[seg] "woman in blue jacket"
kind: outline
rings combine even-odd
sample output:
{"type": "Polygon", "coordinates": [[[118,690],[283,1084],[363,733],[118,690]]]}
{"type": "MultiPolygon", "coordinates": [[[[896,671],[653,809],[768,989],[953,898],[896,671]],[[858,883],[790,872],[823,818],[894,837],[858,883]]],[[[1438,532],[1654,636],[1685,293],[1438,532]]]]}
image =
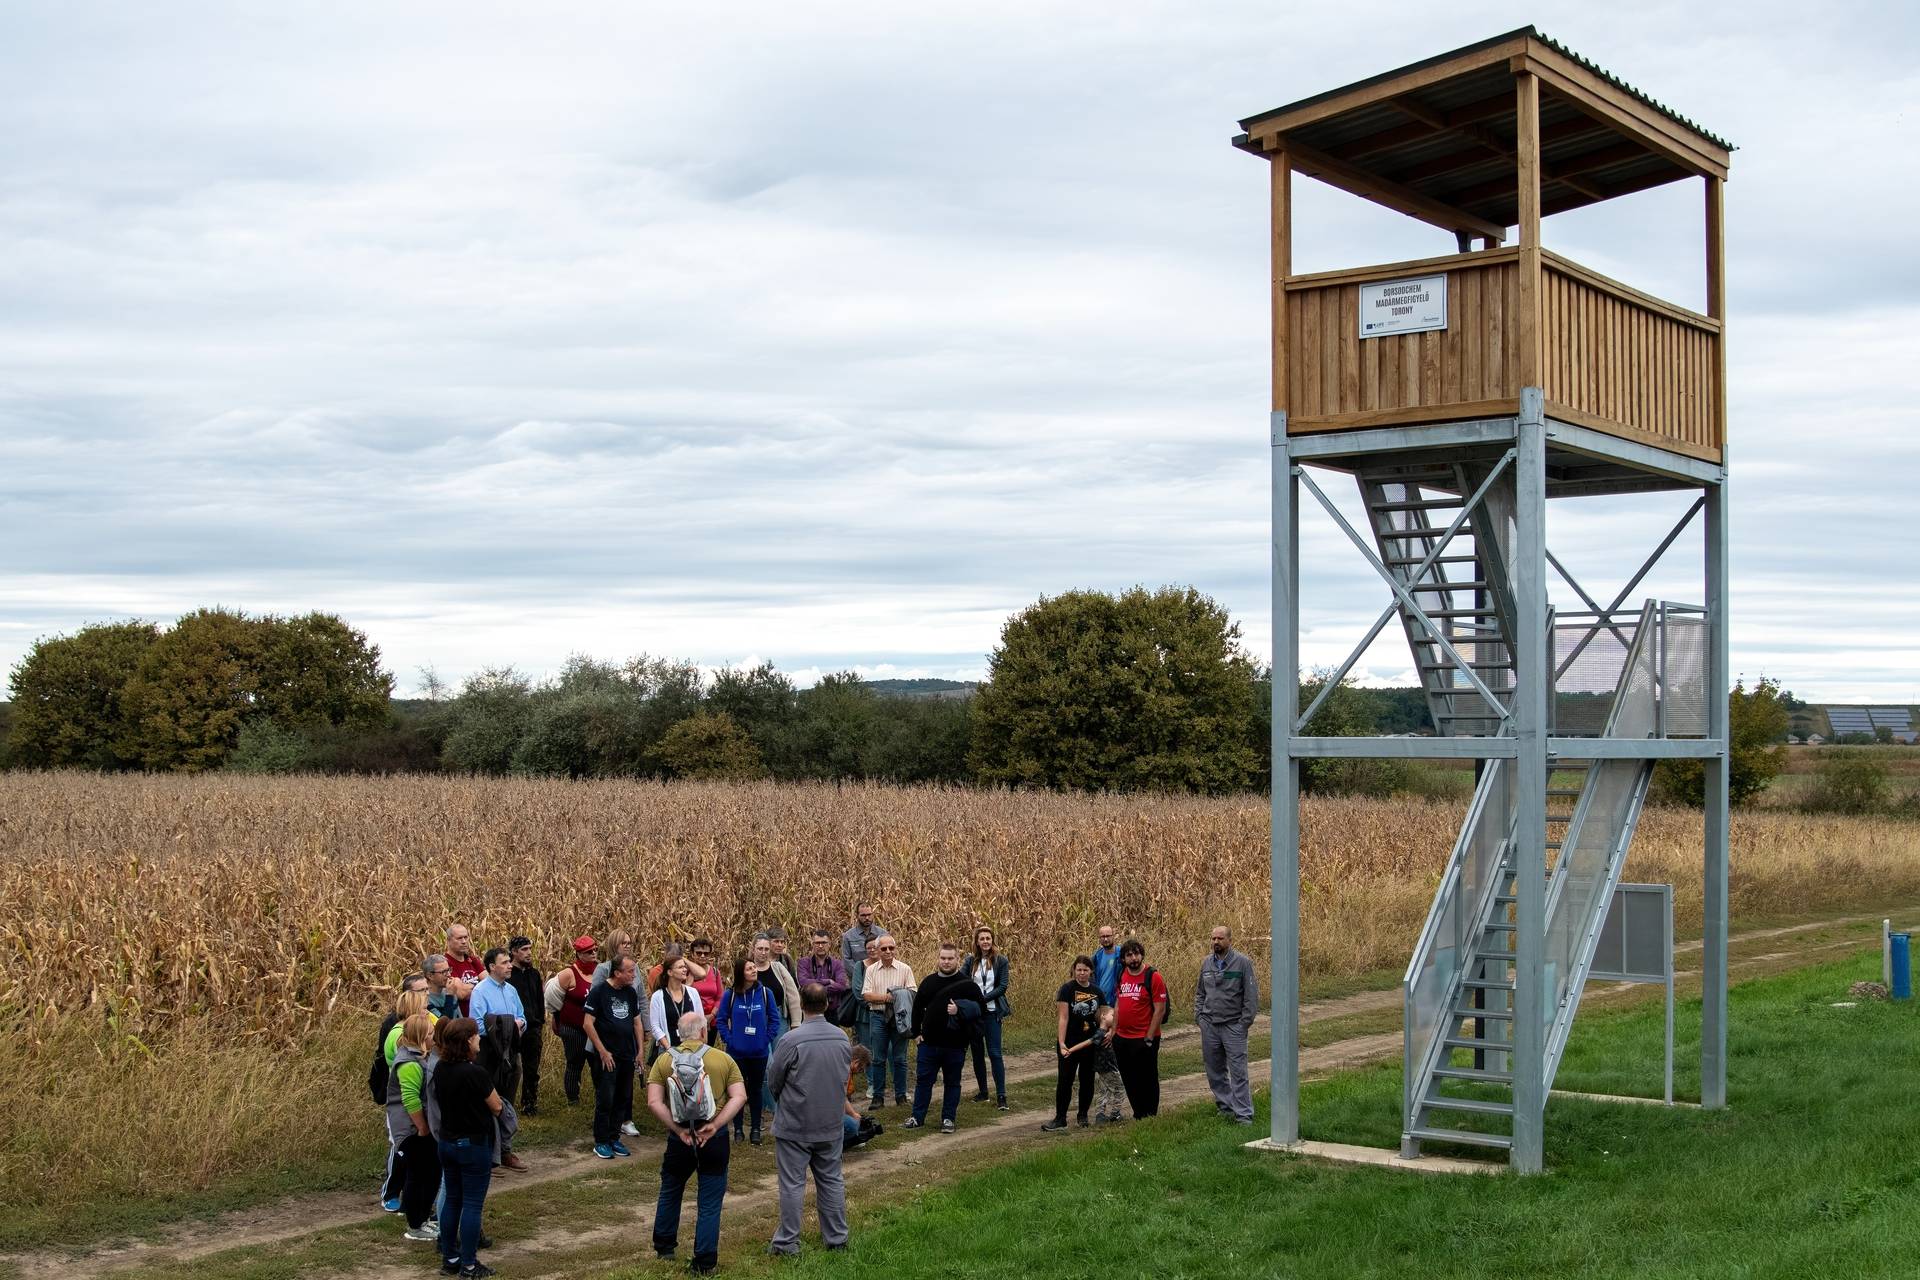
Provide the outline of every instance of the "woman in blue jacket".
{"type": "MultiPolygon", "coordinates": [[[[723,993],[714,1020],[726,1050],[739,1067],[747,1093],[751,1122],[749,1141],[760,1146],[765,1074],[773,1041],[781,1032],[779,1001],[759,980],[759,969],[751,959],[743,956],[735,961],[730,987],[723,993]]],[[[734,1119],[734,1138],[742,1137],[743,1117],[737,1112],[734,1119]]]]}

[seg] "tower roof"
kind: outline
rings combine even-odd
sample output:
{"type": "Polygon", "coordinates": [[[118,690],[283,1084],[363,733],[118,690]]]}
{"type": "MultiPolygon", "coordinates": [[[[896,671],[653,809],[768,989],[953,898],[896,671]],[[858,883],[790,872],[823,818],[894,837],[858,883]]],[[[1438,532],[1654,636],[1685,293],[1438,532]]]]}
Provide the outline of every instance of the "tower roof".
{"type": "Polygon", "coordinates": [[[1726,176],[1731,145],[1530,26],[1245,118],[1234,145],[1261,156],[1286,146],[1294,169],[1438,226],[1498,236],[1518,220],[1514,72],[1529,71],[1540,79],[1542,213],[1557,213],[1697,175],[1726,176]]]}

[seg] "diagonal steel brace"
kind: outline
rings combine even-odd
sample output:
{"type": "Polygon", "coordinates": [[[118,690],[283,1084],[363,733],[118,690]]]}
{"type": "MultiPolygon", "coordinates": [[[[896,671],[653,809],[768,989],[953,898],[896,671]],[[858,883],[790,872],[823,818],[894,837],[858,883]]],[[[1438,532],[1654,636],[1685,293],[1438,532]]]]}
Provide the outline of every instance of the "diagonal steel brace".
{"type": "MultiPolygon", "coordinates": [[[[1462,506],[1460,513],[1440,536],[1428,554],[1407,577],[1416,581],[1430,569],[1471,515],[1472,511],[1482,500],[1494,481],[1515,457],[1515,450],[1508,449],[1490,470],[1487,476],[1462,506]]],[[[1338,668],[1325,682],[1317,695],[1293,726],[1294,734],[1304,732],[1305,727],[1398,610],[1398,604],[1390,604],[1383,611],[1364,637],[1338,668]]]]}
{"type": "Polygon", "coordinates": [[[1294,473],[1341,528],[1378,574],[1392,589],[1407,613],[1414,618],[1465,677],[1499,719],[1509,720],[1511,713],[1472,669],[1423,610],[1404,586],[1394,578],[1390,571],[1304,469],[1296,467],[1294,473]]]}

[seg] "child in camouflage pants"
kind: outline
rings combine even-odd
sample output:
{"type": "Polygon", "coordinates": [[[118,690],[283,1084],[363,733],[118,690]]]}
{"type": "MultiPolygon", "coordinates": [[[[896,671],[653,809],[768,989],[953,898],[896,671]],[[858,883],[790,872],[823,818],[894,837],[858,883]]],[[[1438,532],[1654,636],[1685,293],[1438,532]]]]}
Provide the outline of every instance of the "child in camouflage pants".
{"type": "Polygon", "coordinates": [[[1115,1012],[1111,1005],[1100,1008],[1098,1025],[1094,1038],[1095,1067],[1097,1090],[1094,1119],[1095,1123],[1119,1122],[1122,1118],[1121,1106],[1124,1099],[1124,1090],[1113,1047],[1115,1012]]]}

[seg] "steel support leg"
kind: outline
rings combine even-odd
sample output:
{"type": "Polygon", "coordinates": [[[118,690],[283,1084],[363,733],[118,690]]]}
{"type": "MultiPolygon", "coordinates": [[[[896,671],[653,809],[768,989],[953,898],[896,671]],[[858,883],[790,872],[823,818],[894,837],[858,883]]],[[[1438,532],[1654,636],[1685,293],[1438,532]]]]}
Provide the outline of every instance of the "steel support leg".
{"type": "Polygon", "coordinates": [[[1708,705],[1709,736],[1720,743],[1720,753],[1704,761],[1703,943],[1702,963],[1701,1103],[1710,1109],[1726,1106],[1727,1006],[1729,746],[1728,688],[1730,683],[1727,490],[1725,478],[1706,489],[1705,550],[1706,604],[1709,618],[1708,705]]]}
{"type": "Polygon", "coordinates": [[[1516,814],[1514,846],[1517,910],[1513,1047],[1510,1059],[1514,1113],[1510,1164],[1518,1173],[1538,1172],[1543,1167],[1545,1086],[1543,1070],[1549,1006],[1545,980],[1545,875],[1548,690],[1545,429],[1541,389],[1524,387],[1517,422],[1514,491],[1514,535],[1510,565],[1515,607],[1513,647],[1517,672],[1511,723],[1519,745],[1510,795],[1516,814]]]}
{"type": "Polygon", "coordinates": [[[1271,602],[1273,643],[1270,814],[1270,888],[1271,1140],[1287,1146],[1299,1140],[1298,1090],[1299,1082],[1299,760],[1291,754],[1292,727],[1299,709],[1298,614],[1299,560],[1299,491],[1289,452],[1285,413],[1273,414],[1271,489],[1272,493],[1271,602]]]}

